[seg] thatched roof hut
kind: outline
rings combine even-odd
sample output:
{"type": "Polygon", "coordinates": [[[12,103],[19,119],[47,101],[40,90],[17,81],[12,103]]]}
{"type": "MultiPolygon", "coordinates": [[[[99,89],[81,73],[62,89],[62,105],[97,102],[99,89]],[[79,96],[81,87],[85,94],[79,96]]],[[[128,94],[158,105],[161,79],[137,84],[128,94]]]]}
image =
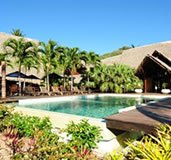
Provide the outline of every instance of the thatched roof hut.
{"type": "Polygon", "coordinates": [[[120,55],[102,60],[102,63],[109,65],[116,63],[128,65],[129,66],[136,69],[136,75],[143,80],[144,80],[144,91],[146,92],[150,92],[156,90],[160,91],[162,88],[162,84],[166,82],[168,87],[171,88],[171,41],[166,41],[168,42],[163,42],[134,48],[126,50],[120,55]]]}

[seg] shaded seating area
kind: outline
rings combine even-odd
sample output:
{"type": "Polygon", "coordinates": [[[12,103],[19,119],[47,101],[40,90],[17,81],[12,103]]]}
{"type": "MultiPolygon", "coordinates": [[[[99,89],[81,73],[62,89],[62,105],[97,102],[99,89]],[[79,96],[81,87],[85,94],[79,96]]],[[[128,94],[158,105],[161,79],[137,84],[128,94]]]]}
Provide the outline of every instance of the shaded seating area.
{"type": "Polygon", "coordinates": [[[16,72],[13,72],[6,75],[7,96],[8,95],[12,96],[19,95],[19,80],[21,83],[21,94],[24,95],[32,95],[36,96],[39,91],[39,87],[41,80],[42,79],[40,79],[34,75],[33,74],[29,75],[27,75],[21,72],[20,74],[17,70],[16,72]]]}

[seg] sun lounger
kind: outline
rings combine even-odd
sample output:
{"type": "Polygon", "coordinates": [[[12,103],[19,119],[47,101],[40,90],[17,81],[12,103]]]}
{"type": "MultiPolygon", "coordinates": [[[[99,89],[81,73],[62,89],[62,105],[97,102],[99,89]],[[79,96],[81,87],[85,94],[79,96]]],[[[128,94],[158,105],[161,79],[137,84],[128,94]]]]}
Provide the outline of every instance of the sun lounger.
{"type": "Polygon", "coordinates": [[[50,92],[45,88],[47,87],[44,87],[40,86],[40,95],[49,95],[50,97],[51,93],[52,92],[50,92]]]}
{"type": "Polygon", "coordinates": [[[72,93],[75,94],[83,94],[83,91],[79,90],[78,87],[73,87],[72,93]]]}
{"type": "Polygon", "coordinates": [[[26,86],[24,93],[26,95],[30,95],[34,96],[38,95],[38,92],[36,92],[34,87],[30,86],[26,86]]]}
{"type": "Polygon", "coordinates": [[[57,95],[55,94],[62,95],[63,95],[63,92],[59,90],[60,89],[56,86],[52,86],[52,94],[53,94],[57,95]]]}

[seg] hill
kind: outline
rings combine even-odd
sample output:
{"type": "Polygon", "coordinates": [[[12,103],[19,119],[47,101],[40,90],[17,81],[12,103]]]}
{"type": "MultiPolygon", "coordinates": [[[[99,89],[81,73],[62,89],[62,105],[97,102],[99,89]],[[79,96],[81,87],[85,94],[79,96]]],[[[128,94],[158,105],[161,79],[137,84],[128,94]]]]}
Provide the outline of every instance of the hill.
{"type": "Polygon", "coordinates": [[[106,53],[100,56],[101,61],[103,59],[104,59],[115,56],[122,54],[123,51],[129,49],[133,47],[128,46],[124,46],[120,48],[119,49],[109,53],[106,53]]]}

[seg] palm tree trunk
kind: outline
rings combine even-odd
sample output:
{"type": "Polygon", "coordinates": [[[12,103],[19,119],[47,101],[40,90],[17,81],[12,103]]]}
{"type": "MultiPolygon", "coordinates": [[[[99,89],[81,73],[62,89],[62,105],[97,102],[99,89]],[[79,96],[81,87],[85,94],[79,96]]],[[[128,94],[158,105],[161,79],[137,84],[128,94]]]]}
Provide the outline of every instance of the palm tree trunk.
{"type": "Polygon", "coordinates": [[[50,91],[50,87],[49,80],[49,72],[47,72],[47,78],[46,76],[47,80],[47,87],[48,93],[50,91]]]}
{"type": "Polygon", "coordinates": [[[65,89],[65,72],[63,73],[64,77],[64,82],[63,83],[65,89]]]}
{"type": "Polygon", "coordinates": [[[71,93],[73,89],[73,74],[71,72],[71,93]]]}
{"type": "Polygon", "coordinates": [[[90,93],[89,80],[89,73],[87,78],[88,84],[88,93],[90,93]]]}
{"type": "MultiPolygon", "coordinates": [[[[26,82],[24,77],[23,88],[24,94],[25,94],[26,82]]],[[[27,72],[25,69],[25,74],[26,76],[26,72],[27,72]]]]}
{"type": "Polygon", "coordinates": [[[19,74],[18,78],[19,84],[19,95],[20,97],[22,93],[21,82],[21,66],[19,66],[19,74]]]}
{"type": "Polygon", "coordinates": [[[6,98],[6,65],[5,61],[2,61],[1,64],[1,73],[2,77],[1,82],[2,87],[1,90],[1,96],[2,98],[6,98]]]}

